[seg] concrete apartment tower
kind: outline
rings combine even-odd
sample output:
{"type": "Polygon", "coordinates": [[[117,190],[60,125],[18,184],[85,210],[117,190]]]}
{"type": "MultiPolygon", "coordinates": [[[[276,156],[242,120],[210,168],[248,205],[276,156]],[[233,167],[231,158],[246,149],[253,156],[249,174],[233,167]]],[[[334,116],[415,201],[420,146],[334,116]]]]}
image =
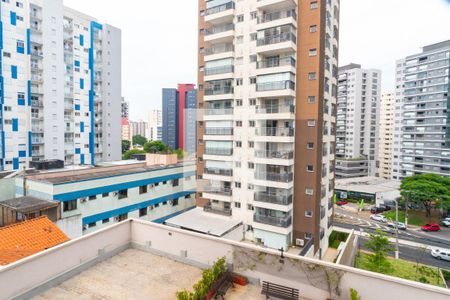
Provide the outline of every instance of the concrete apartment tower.
{"type": "Polygon", "coordinates": [[[381,84],[381,71],[373,69],[362,69],[360,64],[350,64],[339,68],[338,95],[337,101],[336,134],[336,178],[345,178],[371,176],[378,176],[378,150],[381,84]]]}
{"type": "Polygon", "coordinates": [[[0,104],[0,170],[17,170],[28,166],[30,161],[49,159],[64,160],[66,164],[94,164],[101,161],[116,160],[120,158],[120,138],[121,96],[121,33],[119,29],[99,23],[93,18],[63,6],[63,0],[33,0],[29,1],[0,1],[1,19],[1,36],[0,47],[2,54],[0,59],[1,69],[0,79],[2,90],[0,104]]]}
{"type": "Polygon", "coordinates": [[[422,52],[407,57],[397,61],[396,96],[393,165],[392,175],[393,179],[399,179],[417,174],[432,173],[450,177],[450,95],[449,90],[450,56],[450,40],[423,47],[422,52]]]}
{"type": "Polygon", "coordinates": [[[160,109],[151,109],[149,112],[148,124],[149,130],[150,140],[153,141],[158,140],[162,140],[162,110],[160,109]]]}
{"type": "Polygon", "coordinates": [[[393,147],[394,124],[395,104],[395,93],[390,92],[388,93],[383,93],[381,97],[380,108],[379,136],[378,152],[379,160],[379,177],[386,179],[392,179],[392,169],[393,147]]]}
{"type": "Polygon", "coordinates": [[[328,236],[330,232],[334,183],[335,114],[336,110],[339,1],[254,0],[236,1],[213,0],[209,1],[199,0],[199,35],[198,106],[199,110],[198,137],[198,169],[199,185],[207,184],[197,196],[197,204],[207,211],[224,215],[244,222],[246,238],[276,249],[285,248],[291,245],[303,246],[312,245],[313,254],[320,257],[328,247],[328,236]]]}

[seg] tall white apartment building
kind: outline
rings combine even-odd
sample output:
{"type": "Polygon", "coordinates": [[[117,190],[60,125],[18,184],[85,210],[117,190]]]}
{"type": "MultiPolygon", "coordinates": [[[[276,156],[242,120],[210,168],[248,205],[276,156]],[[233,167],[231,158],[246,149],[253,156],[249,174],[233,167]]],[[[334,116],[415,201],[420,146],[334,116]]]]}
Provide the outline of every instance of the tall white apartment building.
{"type": "Polygon", "coordinates": [[[381,97],[380,108],[379,138],[379,148],[378,152],[379,158],[379,177],[387,179],[392,179],[392,171],[393,145],[394,125],[395,103],[395,94],[391,92],[387,93],[383,93],[381,97]]]}
{"type": "Polygon", "coordinates": [[[393,165],[393,179],[399,179],[418,174],[429,173],[450,176],[450,107],[449,84],[450,60],[450,40],[423,47],[422,52],[407,57],[397,61],[396,96],[393,165]]]}
{"type": "Polygon", "coordinates": [[[336,154],[336,178],[344,178],[368,176],[376,176],[378,173],[378,155],[379,119],[381,80],[381,71],[374,69],[362,69],[360,64],[351,64],[339,68],[338,97],[337,101],[336,154]]]}
{"type": "Polygon", "coordinates": [[[99,161],[116,160],[120,158],[120,129],[121,71],[121,33],[119,29],[99,23],[93,18],[63,6],[62,0],[47,0],[13,1],[0,1],[1,21],[0,62],[1,66],[0,135],[0,170],[16,170],[25,166],[32,160],[56,159],[64,160],[66,164],[93,164],[99,161]]]}
{"type": "Polygon", "coordinates": [[[153,109],[149,111],[148,128],[149,126],[149,140],[153,141],[156,140],[162,140],[162,110],[160,109],[153,109]]]}
{"type": "Polygon", "coordinates": [[[336,108],[339,1],[253,0],[238,1],[224,0],[199,1],[199,76],[198,107],[201,111],[197,133],[198,141],[198,176],[207,182],[205,190],[198,194],[197,204],[207,212],[224,215],[245,224],[245,238],[275,249],[286,248],[291,245],[305,246],[309,243],[318,257],[327,249],[331,223],[334,183],[335,114],[336,108]]]}
{"type": "Polygon", "coordinates": [[[131,136],[131,140],[133,136],[139,135],[148,139],[149,137],[149,132],[148,123],[141,120],[136,122],[132,121],[129,122],[130,126],[131,136]]]}

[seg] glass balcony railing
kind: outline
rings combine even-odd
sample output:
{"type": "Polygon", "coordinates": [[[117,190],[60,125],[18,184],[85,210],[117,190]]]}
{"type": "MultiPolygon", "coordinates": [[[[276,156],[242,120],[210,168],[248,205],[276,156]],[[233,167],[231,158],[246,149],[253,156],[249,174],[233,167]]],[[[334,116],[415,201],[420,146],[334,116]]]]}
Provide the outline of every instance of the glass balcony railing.
{"type": "Polygon", "coordinates": [[[224,208],[212,207],[210,203],[207,203],[203,208],[204,211],[227,216],[231,216],[232,215],[232,211],[231,208],[224,208]]]}
{"type": "Polygon", "coordinates": [[[217,88],[205,89],[205,95],[209,96],[212,95],[230,94],[232,94],[234,90],[233,87],[220,87],[222,88],[217,88]]]}
{"type": "Polygon", "coordinates": [[[266,105],[262,106],[257,106],[256,109],[256,113],[259,114],[268,114],[287,113],[294,113],[295,111],[295,106],[293,105],[270,105],[264,106],[266,105]]]}
{"type": "Polygon", "coordinates": [[[212,127],[214,128],[205,128],[205,135],[233,135],[233,128],[225,128],[227,127],[222,128],[216,127],[212,127]]]}
{"type": "Polygon", "coordinates": [[[233,30],[235,28],[233,23],[229,23],[231,24],[226,24],[218,26],[215,26],[207,29],[206,28],[204,32],[205,36],[207,36],[211,35],[228,31],[233,30]]]}
{"type": "Polygon", "coordinates": [[[257,83],[256,87],[256,91],[265,91],[280,90],[284,90],[288,89],[295,90],[295,82],[294,82],[290,80],[287,80],[283,81],[268,82],[262,83],[257,83]]]}
{"type": "Polygon", "coordinates": [[[258,17],[258,24],[264,23],[280,19],[291,17],[295,20],[297,19],[297,16],[295,10],[290,10],[286,11],[280,11],[269,13],[263,14],[262,16],[258,17]]]}
{"type": "Polygon", "coordinates": [[[262,128],[256,128],[256,135],[259,136],[281,136],[279,137],[286,136],[294,136],[294,128],[265,127],[260,127],[262,128]]]}
{"type": "Polygon", "coordinates": [[[231,176],[233,175],[233,171],[232,169],[228,169],[210,168],[206,167],[204,170],[205,175],[206,174],[215,175],[227,176],[231,176]]]}
{"type": "Polygon", "coordinates": [[[212,108],[208,108],[206,109],[205,110],[205,115],[211,116],[216,115],[232,115],[233,113],[233,108],[218,108],[214,109],[212,108]]]}
{"type": "Polygon", "coordinates": [[[228,43],[230,44],[214,45],[213,47],[204,49],[204,54],[207,55],[212,55],[217,54],[234,51],[234,47],[232,43],[228,43]]]}
{"type": "Polygon", "coordinates": [[[255,153],[255,157],[259,158],[278,159],[293,159],[294,157],[294,153],[293,151],[273,150],[256,150],[255,153]]]}
{"type": "Polygon", "coordinates": [[[205,154],[210,155],[218,155],[229,156],[233,154],[233,149],[231,148],[206,148],[205,150],[205,154]]]}
{"type": "Polygon", "coordinates": [[[205,68],[204,72],[205,74],[205,76],[212,75],[227,73],[231,73],[234,72],[234,66],[232,65],[228,65],[226,66],[221,66],[209,68],[205,68]]]}
{"type": "Polygon", "coordinates": [[[272,35],[266,36],[257,40],[257,46],[261,46],[268,45],[285,42],[290,41],[296,43],[296,36],[292,33],[281,33],[283,34],[272,35]]]}
{"type": "Polygon", "coordinates": [[[267,59],[257,62],[257,69],[271,68],[275,67],[286,66],[290,66],[288,65],[295,67],[296,63],[296,60],[292,57],[284,57],[280,58],[273,58],[267,59]]]}
{"type": "Polygon", "coordinates": [[[230,2],[220,5],[206,9],[205,13],[205,17],[206,16],[214,14],[225,11],[230,9],[234,9],[235,8],[235,4],[234,1],[230,1],[230,2]]]}
{"type": "Polygon", "coordinates": [[[223,187],[209,186],[205,186],[203,190],[204,193],[209,193],[222,195],[227,196],[231,196],[232,194],[232,189],[228,187],[223,187]]]}
{"type": "Polygon", "coordinates": [[[268,203],[284,205],[288,205],[292,203],[293,198],[292,194],[286,193],[280,193],[260,192],[255,192],[254,199],[255,201],[268,203]]]}
{"type": "Polygon", "coordinates": [[[292,223],[292,218],[291,216],[281,217],[277,217],[265,215],[261,215],[255,214],[254,217],[254,221],[256,222],[274,226],[281,227],[285,228],[290,226],[292,223]]]}
{"type": "Polygon", "coordinates": [[[280,182],[289,183],[287,182],[292,182],[293,178],[293,173],[285,173],[267,172],[257,171],[255,174],[255,179],[262,180],[280,182]]]}

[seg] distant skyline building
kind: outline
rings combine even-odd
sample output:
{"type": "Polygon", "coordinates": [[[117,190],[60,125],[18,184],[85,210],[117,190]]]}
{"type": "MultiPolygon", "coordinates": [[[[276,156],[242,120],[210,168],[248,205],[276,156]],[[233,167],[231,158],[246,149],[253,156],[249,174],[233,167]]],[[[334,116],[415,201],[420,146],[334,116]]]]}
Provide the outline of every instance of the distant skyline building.
{"type": "Polygon", "coordinates": [[[450,63],[450,39],[423,47],[422,52],[408,56],[397,61],[396,70],[396,95],[394,141],[393,166],[392,176],[394,180],[418,174],[431,173],[450,177],[450,98],[449,85],[450,63]]]}
{"type": "Polygon", "coordinates": [[[162,91],[162,139],[164,143],[173,149],[181,148],[187,152],[194,153],[196,148],[196,131],[192,132],[196,128],[196,109],[197,105],[196,101],[197,97],[197,92],[194,84],[178,84],[177,89],[173,88],[164,88],[162,91]],[[187,130],[192,131],[187,133],[187,130]]]}
{"type": "Polygon", "coordinates": [[[383,93],[381,97],[380,108],[379,136],[379,148],[378,152],[379,158],[379,177],[386,179],[392,179],[392,169],[393,147],[394,122],[395,106],[395,93],[389,92],[387,93],[383,93]]]}
{"type": "Polygon", "coordinates": [[[68,164],[95,164],[102,161],[110,161],[120,159],[121,73],[121,30],[112,26],[98,23],[96,19],[64,6],[62,0],[46,1],[31,0],[23,2],[15,1],[1,1],[2,38],[1,42],[2,54],[0,58],[2,91],[0,102],[0,170],[16,170],[29,166],[30,161],[53,159],[61,160],[68,164]]]}
{"type": "Polygon", "coordinates": [[[338,95],[337,101],[336,134],[336,178],[362,177],[365,176],[377,176],[378,172],[378,151],[379,119],[381,80],[381,71],[374,69],[362,69],[361,65],[353,63],[339,68],[338,95]]]}
{"type": "Polygon", "coordinates": [[[148,124],[149,132],[149,140],[153,141],[156,140],[161,141],[162,139],[162,110],[160,109],[151,109],[149,112],[148,124]]]}
{"type": "Polygon", "coordinates": [[[131,138],[134,136],[139,135],[146,138],[147,139],[149,139],[149,136],[148,123],[144,121],[140,120],[141,121],[132,121],[128,122],[130,123],[131,138]]]}
{"type": "Polygon", "coordinates": [[[126,118],[122,118],[121,121],[121,132],[122,140],[130,141],[131,143],[131,129],[129,120],[126,118]]]}
{"type": "Polygon", "coordinates": [[[127,101],[125,101],[124,97],[122,97],[121,106],[121,117],[124,118],[129,119],[129,102],[127,101]]]}

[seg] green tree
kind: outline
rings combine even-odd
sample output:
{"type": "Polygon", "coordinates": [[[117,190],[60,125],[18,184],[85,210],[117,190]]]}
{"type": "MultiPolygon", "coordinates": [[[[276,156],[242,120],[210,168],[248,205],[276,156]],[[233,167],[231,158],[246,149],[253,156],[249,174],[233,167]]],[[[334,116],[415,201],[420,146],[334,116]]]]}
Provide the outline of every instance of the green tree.
{"type": "Polygon", "coordinates": [[[130,142],[127,140],[122,140],[122,154],[123,154],[130,149],[130,142]]]}
{"type": "Polygon", "coordinates": [[[134,135],[132,139],[133,145],[138,145],[143,146],[146,142],[147,144],[147,139],[144,137],[140,135],[134,135]]]}
{"type": "Polygon", "coordinates": [[[132,149],[127,151],[123,154],[122,159],[127,160],[131,158],[131,155],[136,154],[143,154],[146,152],[143,150],[136,149],[132,149]]]}
{"type": "Polygon", "coordinates": [[[160,141],[151,141],[144,144],[144,151],[148,153],[166,153],[170,152],[170,148],[160,141]]]}
{"type": "Polygon", "coordinates": [[[185,155],[185,153],[183,149],[180,148],[178,149],[174,151],[173,151],[176,155],[177,153],[177,158],[179,159],[183,159],[185,155]]]}
{"type": "Polygon", "coordinates": [[[389,262],[386,257],[388,252],[394,250],[384,232],[379,229],[377,229],[375,233],[371,233],[368,240],[364,245],[374,253],[369,256],[368,260],[370,265],[369,268],[373,271],[381,273],[385,273],[389,270],[391,266],[389,262]]]}
{"type": "Polygon", "coordinates": [[[439,207],[446,208],[450,207],[450,178],[433,174],[421,174],[412,176],[403,179],[400,187],[400,191],[403,198],[415,203],[422,204],[425,208],[427,217],[431,217],[431,209],[434,207],[439,207]]]}

